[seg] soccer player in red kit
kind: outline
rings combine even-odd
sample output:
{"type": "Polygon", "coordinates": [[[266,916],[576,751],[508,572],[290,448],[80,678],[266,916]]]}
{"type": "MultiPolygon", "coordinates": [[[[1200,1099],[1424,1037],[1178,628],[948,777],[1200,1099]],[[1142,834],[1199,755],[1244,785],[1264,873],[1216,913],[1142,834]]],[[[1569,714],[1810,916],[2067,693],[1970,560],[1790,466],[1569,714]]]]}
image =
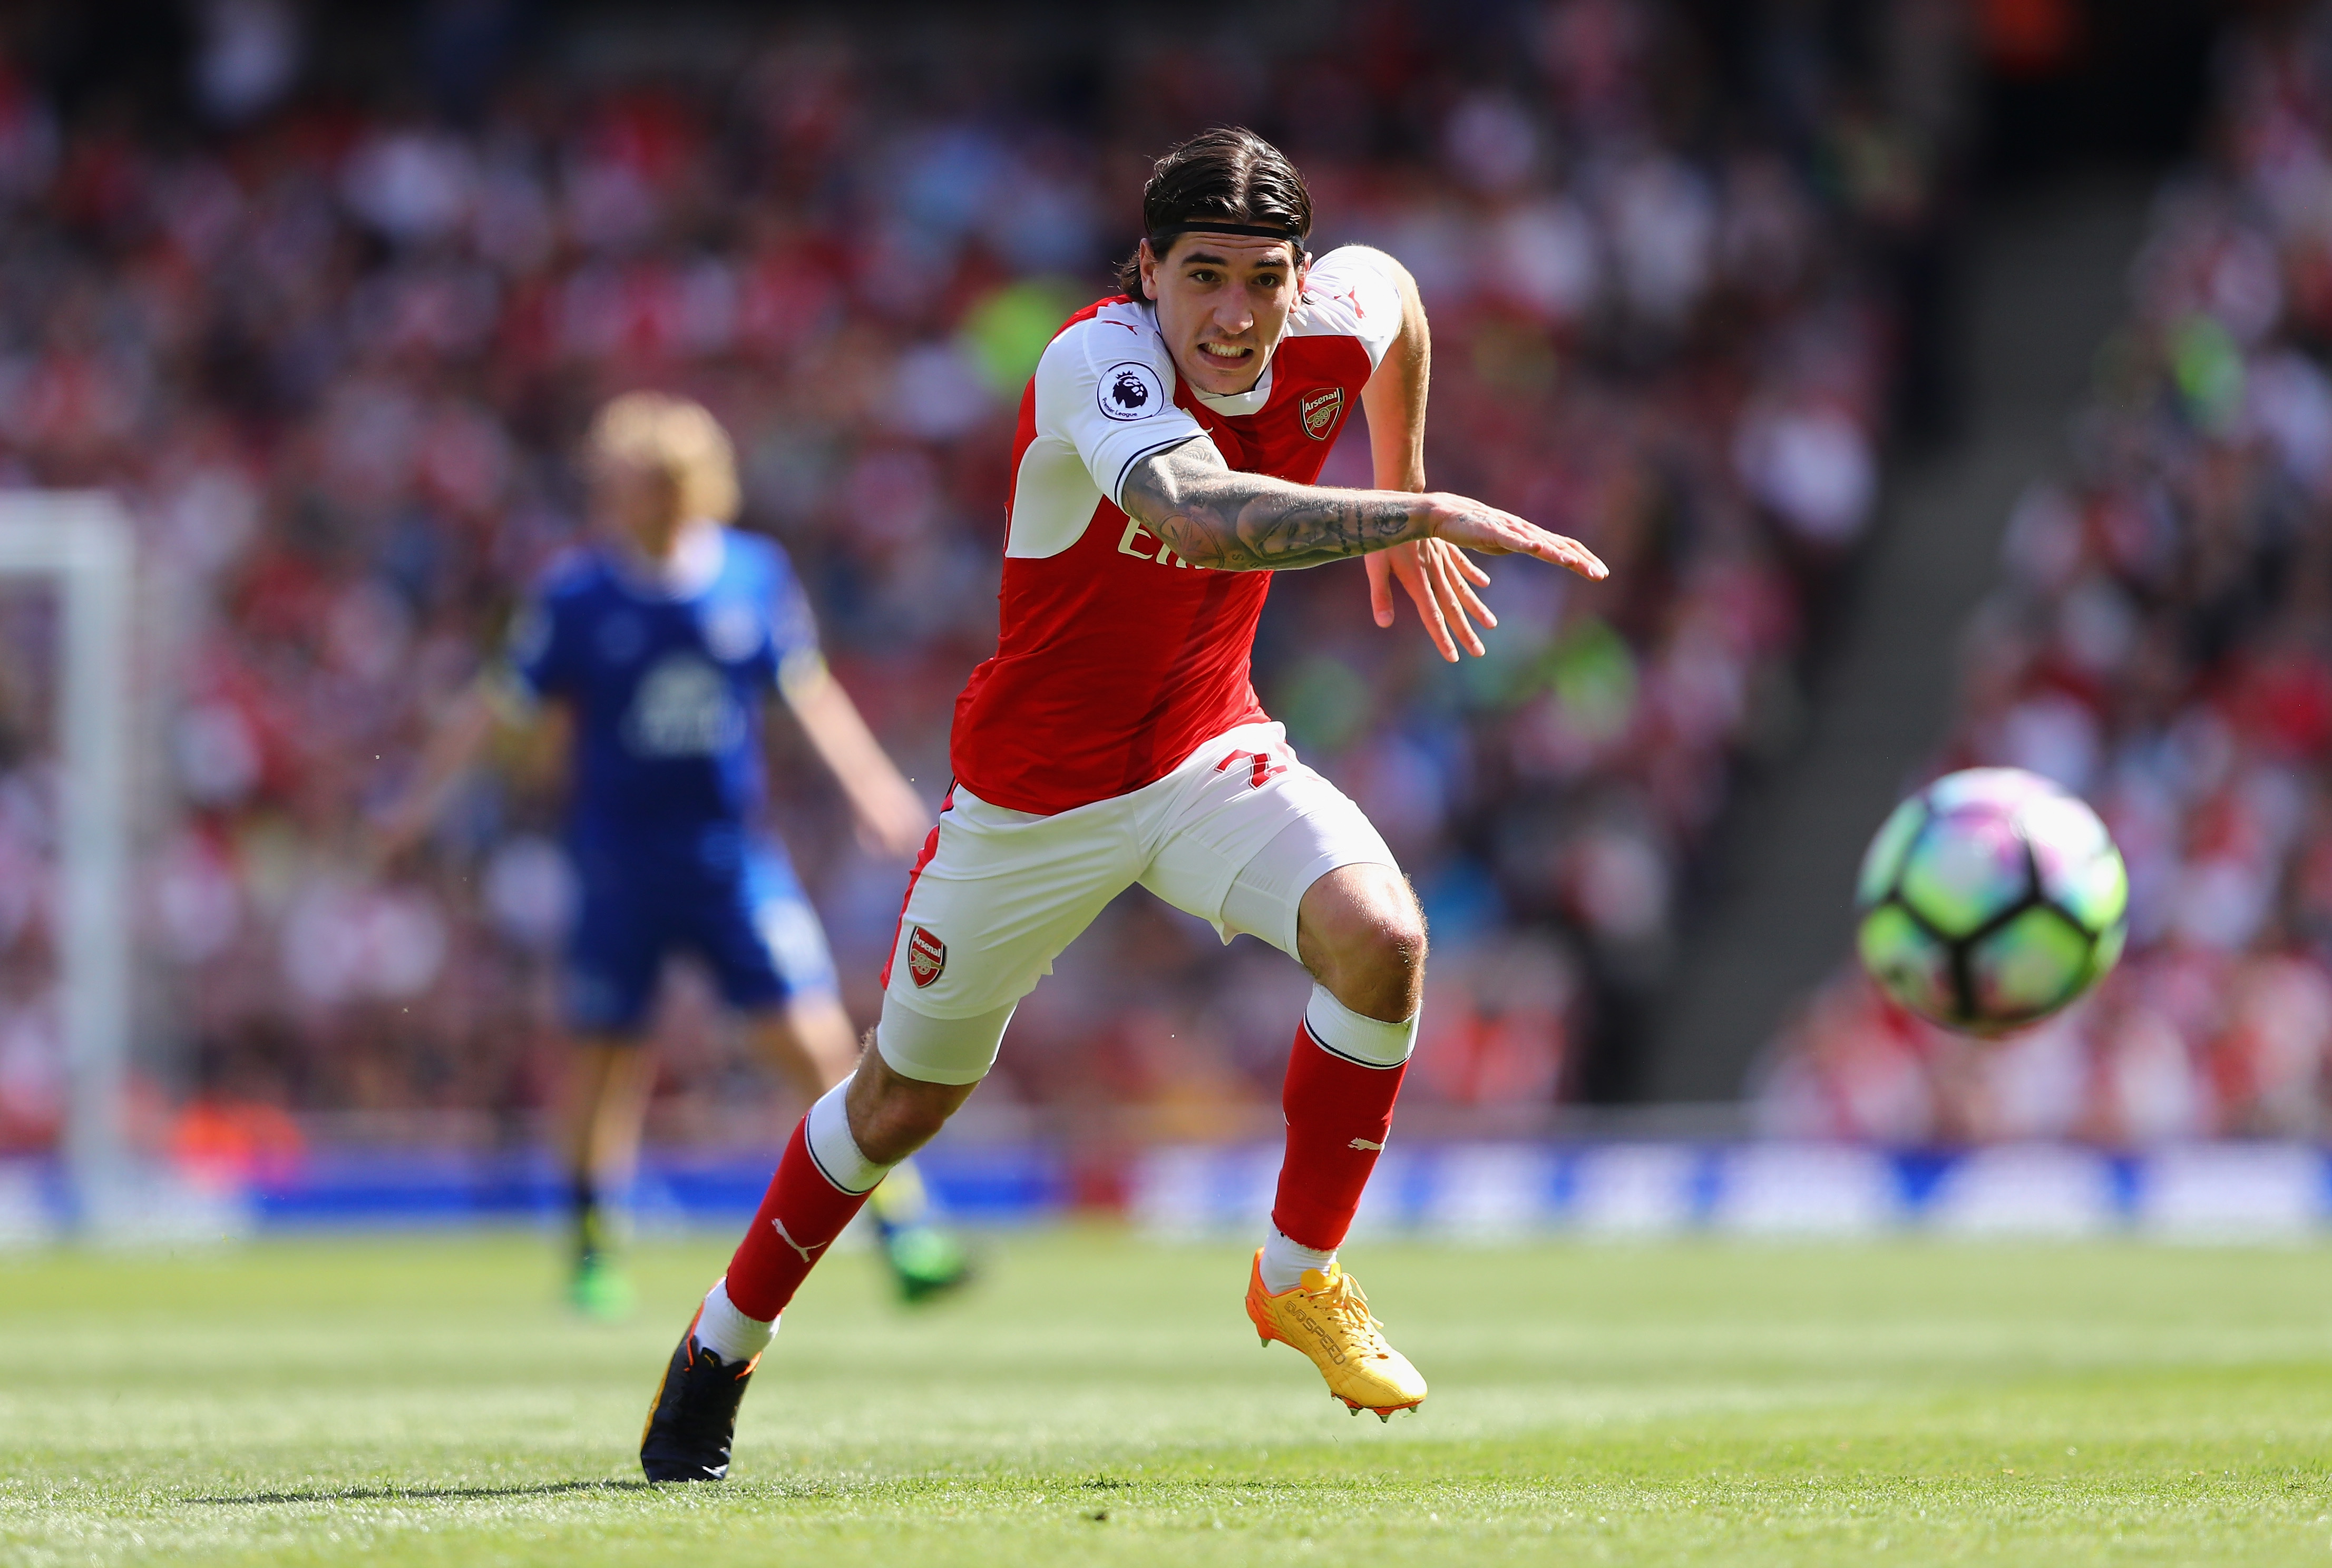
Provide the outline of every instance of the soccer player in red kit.
{"type": "Polygon", "coordinates": [[[1251,687],[1248,658],[1270,572],[1365,554],[1377,623],[1391,624],[1393,579],[1405,586],[1445,658],[1482,649],[1473,624],[1496,625],[1472,589],[1488,579],[1458,549],[1530,556],[1597,579],[1606,569],[1584,547],[1477,501],[1422,490],[1428,328],[1413,281],[1390,256],[1355,245],[1309,256],[1310,196],[1285,157],[1250,131],[1203,133],[1160,159],[1143,194],[1144,236],[1116,295],[1072,316],[1047,349],[1021,403],[1004,554],[999,645],[959,698],[951,746],[956,781],[910,879],[872,1044],[853,1077],[818,1100],[794,1133],[748,1234],[674,1349],[643,1434],[642,1466],[653,1481],[725,1477],[741,1393],[794,1291],[890,1169],[932,1136],[989,1070],[1014,1007],[1112,897],[1136,882],[1229,936],[1247,932],[1297,957],[1317,982],[1296,1028],[1283,1094],[1287,1141],[1270,1224],[1251,1267],[1245,1305],[1257,1331],[1311,1355],[1337,1399],[1387,1418],[1424,1400],[1425,1382],[1391,1345],[1336,1256],[1388,1130],[1416,1027],[1427,942],[1422,912],[1383,841],[1351,800],[1296,758],[1251,687]],[[1377,490],[1338,490],[1313,483],[1354,405],[1366,408],[1377,490]]]}

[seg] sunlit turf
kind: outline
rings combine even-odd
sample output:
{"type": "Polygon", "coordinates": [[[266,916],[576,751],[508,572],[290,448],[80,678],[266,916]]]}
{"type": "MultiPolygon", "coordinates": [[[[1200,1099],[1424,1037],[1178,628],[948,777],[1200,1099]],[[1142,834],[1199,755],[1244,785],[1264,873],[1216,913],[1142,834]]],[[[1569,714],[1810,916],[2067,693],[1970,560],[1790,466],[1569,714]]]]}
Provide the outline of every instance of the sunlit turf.
{"type": "Polygon", "coordinates": [[[713,1241],[640,1251],[641,1319],[615,1329],[572,1321],[556,1304],[550,1249],[527,1234],[275,1244],[171,1259],[53,1254],[0,1258],[0,1563],[1120,1563],[1352,1562],[2332,1563],[2332,1253],[2089,1246],[1356,1246],[1347,1258],[1435,1391],[1421,1414],[1349,1418],[1295,1352],[1258,1347],[1238,1306],[1246,1265],[1237,1247],[1158,1247],[1105,1229],[999,1238],[977,1296],[914,1315],[887,1301],[871,1259],[839,1257],[811,1281],[753,1385],[729,1484],[650,1491],[636,1478],[637,1426],[663,1357],[725,1250],[713,1241]]]}

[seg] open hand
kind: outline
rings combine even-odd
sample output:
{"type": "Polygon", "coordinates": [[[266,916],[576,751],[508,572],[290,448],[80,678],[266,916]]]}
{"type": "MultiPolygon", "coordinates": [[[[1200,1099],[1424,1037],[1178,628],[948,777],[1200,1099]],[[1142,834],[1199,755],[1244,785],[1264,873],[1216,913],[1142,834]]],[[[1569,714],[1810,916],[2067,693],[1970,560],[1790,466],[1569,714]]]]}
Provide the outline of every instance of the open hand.
{"type": "Polygon", "coordinates": [[[421,844],[432,827],[432,817],[416,799],[406,796],[359,823],[356,832],[356,859],[368,876],[377,879],[390,873],[421,844]]]}
{"type": "Polygon", "coordinates": [[[1456,546],[1438,538],[1401,544],[1364,556],[1374,619],[1381,627],[1391,627],[1396,618],[1392,583],[1396,578],[1408,592],[1434,645],[1445,660],[1457,663],[1460,650],[1479,657],[1486,650],[1474,627],[1495,628],[1496,620],[1474,590],[1489,583],[1489,577],[1456,546]]]}
{"type": "Polygon", "coordinates": [[[1575,540],[1555,534],[1521,518],[1466,497],[1443,492],[1429,495],[1433,536],[1452,545],[1492,554],[1523,554],[1563,568],[1591,580],[1600,581],[1609,577],[1609,569],[1591,550],[1575,540]]]}
{"type": "Polygon", "coordinates": [[[902,781],[894,789],[873,785],[854,793],[853,806],[857,839],[862,849],[875,858],[899,862],[912,861],[918,856],[931,829],[932,818],[926,804],[902,781]]]}

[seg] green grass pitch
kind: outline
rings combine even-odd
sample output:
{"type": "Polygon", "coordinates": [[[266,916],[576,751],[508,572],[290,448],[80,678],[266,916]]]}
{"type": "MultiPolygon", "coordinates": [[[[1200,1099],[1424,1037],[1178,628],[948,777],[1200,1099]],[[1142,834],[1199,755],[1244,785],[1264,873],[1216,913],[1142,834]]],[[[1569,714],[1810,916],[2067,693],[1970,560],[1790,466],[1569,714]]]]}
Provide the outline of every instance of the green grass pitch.
{"type": "Polygon", "coordinates": [[[54,1253],[0,1259],[0,1563],[2332,1563],[2332,1250],[2177,1250],[2131,1246],[1358,1245],[1347,1256],[1435,1390],[1423,1412],[1384,1424],[1347,1415],[1294,1351],[1259,1348],[1238,1309],[1246,1261],[1236,1247],[1159,1247],[1106,1229],[999,1238],[977,1296],[914,1315],[889,1303],[869,1257],[838,1257],[805,1290],[747,1400],[733,1479],[724,1486],[650,1490],[636,1478],[636,1433],[663,1356],[723,1250],[709,1241],[641,1250],[642,1317],[618,1329],[576,1323],[556,1306],[550,1248],[530,1234],[277,1243],[171,1259],[54,1253]]]}

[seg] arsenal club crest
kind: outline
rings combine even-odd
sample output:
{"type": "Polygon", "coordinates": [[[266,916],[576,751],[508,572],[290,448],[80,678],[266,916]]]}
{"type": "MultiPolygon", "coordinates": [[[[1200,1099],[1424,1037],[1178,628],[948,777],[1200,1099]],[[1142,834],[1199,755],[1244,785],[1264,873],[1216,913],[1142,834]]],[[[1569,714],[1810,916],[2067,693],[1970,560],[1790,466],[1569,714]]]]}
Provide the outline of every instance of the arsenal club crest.
{"type": "Polygon", "coordinates": [[[908,942],[908,955],[911,976],[918,988],[927,988],[938,979],[943,970],[947,956],[944,943],[925,928],[918,925],[911,928],[908,942]]]}
{"type": "Polygon", "coordinates": [[[1344,389],[1340,386],[1321,388],[1305,395],[1299,403],[1299,412],[1306,435],[1316,440],[1326,440],[1337,427],[1344,404],[1344,389]]]}

